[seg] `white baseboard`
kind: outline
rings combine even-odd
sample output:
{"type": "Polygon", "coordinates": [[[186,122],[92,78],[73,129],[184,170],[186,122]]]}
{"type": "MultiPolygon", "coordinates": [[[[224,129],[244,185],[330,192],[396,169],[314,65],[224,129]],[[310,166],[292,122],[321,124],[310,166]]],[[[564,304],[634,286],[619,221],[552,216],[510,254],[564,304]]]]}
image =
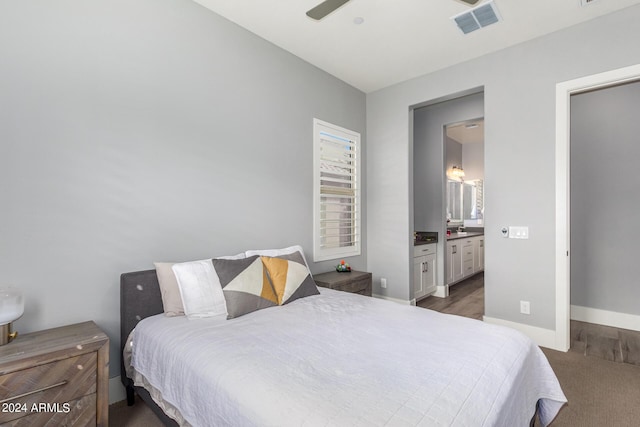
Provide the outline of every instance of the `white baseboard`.
{"type": "Polygon", "coordinates": [[[121,377],[119,375],[118,377],[110,378],[109,381],[109,405],[126,399],[126,391],[121,381],[121,377]]]}
{"type": "Polygon", "coordinates": [[[416,301],[415,299],[407,301],[408,300],[403,300],[383,295],[373,294],[373,297],[387,300],[395,302],[400,304],[407,305],[416,305],[416,301]]]}
{"type": "Polygon", "coordinates": [[[560,351],[566,351],[566,349],[558,348],[556,344],[556,331],[538,327],[500,319],[483,316],[483,320],[488,323],[509,327],[517,330],[523,333],[529,337],[539,346],[560,351]]]}
{"type": "Polygon", "coordinates": [[[571,305],[571,319],[579,321],[603,325],[630,330],[640,331],[640,316],[586,307],[571,305]]]}
{"type": "Polygon", "coordinates": [[[442,285],[444,286],[437,285],[436,290],[432,295],[433,296],[441,298],[445,298],[445,297],[449,296],[449,289],[448,285],[442,285]]]}

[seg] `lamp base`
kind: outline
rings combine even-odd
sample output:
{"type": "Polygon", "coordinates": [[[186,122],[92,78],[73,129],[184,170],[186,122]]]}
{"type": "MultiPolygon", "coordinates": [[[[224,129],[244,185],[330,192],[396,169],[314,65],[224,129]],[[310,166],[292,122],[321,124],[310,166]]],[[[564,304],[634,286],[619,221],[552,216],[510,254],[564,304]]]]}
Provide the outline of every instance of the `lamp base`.
{"type": "Polygon", "coordinates": [[[17,337],[18,333],[16,332],[12,332],[12,322],[10,322],[10,323],[2,325],[0,325],[0,346],[3,345],[7,344],[17,337]]]}

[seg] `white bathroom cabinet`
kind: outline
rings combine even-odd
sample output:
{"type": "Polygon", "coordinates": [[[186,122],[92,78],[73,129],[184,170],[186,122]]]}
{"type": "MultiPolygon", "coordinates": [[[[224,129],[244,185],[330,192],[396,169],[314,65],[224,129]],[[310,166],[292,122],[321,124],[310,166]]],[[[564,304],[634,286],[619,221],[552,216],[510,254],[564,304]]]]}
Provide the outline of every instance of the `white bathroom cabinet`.
{"type": "Polygon", "coordinates": [[[446,250],[445,269],[446,267],[445,282],[447,285],[456,283],[481,271],[484,270],[484,235],[475,236],[448,240],[446,244],[446,250]]]}
{"type": "Polygon", "coordinates": [[[414,246],[413,270],[414,294],[414,298],[418,300],[430,295],[436,291],[436,269],[437,247],[435,243],[430,244],[414,246]]]}

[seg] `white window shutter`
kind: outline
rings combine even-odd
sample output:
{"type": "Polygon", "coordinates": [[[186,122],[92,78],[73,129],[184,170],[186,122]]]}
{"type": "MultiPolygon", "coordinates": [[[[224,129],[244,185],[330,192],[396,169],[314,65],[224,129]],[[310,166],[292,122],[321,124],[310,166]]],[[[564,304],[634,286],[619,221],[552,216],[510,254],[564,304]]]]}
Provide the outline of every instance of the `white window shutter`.
{"type": "Polygon", "coordinates": [[[360,172],[360,134],[319,120],[314,118],[314,262],[357,255],[361,253],[360,243],[361,239],[361,220],[360,201],[361,197],[360,172]]]}

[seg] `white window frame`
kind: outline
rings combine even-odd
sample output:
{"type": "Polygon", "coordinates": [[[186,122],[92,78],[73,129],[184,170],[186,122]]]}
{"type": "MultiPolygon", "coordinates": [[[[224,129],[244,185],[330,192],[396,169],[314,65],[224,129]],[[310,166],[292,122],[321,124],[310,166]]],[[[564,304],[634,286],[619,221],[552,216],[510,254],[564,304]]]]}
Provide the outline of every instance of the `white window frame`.
{"type": "MultiPolygon", "coordinates": [[[[314,224],[313,242],[314,246],[313,257],[315,262],[361,255],[361,200],[362,196],[361,165],[361,149],[360,134],[355,132],[314,118],[313,125],[314,138],[313,155],[313,220],[314,224]],[[345,196],[353,199],[351,214],[352,221],[349,235],[353,239],[349,242],[344,242],[348,246],[333,246],[326,238],[326,224],[331,221],[324,218],[322,214],[326,204],[323,200],[323,187],[326,197],[326,187],[321,186],[322,147],[329,145],[333,141],[344,141],[349,144],[351,155],[354,161],[348,164],[352,169],[351,185],[349,189],[353,191],[353,196],[345,196]]],[[[341,235],[339,239],[343,239],[348,235],[341,235]]]]}

